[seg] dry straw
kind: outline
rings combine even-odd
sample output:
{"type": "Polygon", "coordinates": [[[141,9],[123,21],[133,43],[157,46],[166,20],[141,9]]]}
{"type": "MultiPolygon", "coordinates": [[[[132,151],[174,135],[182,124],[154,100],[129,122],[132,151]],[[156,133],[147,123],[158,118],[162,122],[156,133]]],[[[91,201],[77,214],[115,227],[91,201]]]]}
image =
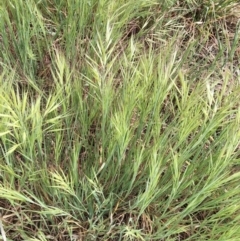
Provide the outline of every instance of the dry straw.
{"type": "Polygon", "coordinates": [[[5,232],[3,226],[1,218],[1,214],[0,217],[0,228],[2,236],[3,241],[7,241],[5,232]]]}

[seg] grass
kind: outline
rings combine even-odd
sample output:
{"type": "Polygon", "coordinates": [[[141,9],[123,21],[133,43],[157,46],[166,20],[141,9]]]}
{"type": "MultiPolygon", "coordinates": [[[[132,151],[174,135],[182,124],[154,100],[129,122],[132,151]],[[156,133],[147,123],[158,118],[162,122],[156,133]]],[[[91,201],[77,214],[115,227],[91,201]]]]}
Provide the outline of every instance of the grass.
{"type": "Polygon", "coordinates": [[[240,201],[240,158],[239,59],[239,4],[234,0],[191,1],[123,0],[119,1],[97,0],[84,1],[76,0],[45,0],[39,1],[5,0],[0,3],[1,24],[0,83],[0,227],[2,240],[62,241],[101,240],[152,240],[169,241],[188,240],[235,241],[240,240],[240,201]]]}

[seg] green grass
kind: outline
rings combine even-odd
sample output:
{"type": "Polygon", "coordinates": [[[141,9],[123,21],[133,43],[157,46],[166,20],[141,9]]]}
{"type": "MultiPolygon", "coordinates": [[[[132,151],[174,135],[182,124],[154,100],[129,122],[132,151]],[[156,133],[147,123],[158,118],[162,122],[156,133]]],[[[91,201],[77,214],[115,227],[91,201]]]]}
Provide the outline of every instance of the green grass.
{"type": "Polygon", "coordinates": [[[46,241],[114,240],[203,241],[240,241],[240,187],[240,112],[239,105],[240,77],[239,22],[239,5],[237,0],[191,1],[123,0],[119,1],[101,0],[45,0],[39,1],[5,0],[0,3],[0,47],[0,224],[2,240],[46,241]]]}

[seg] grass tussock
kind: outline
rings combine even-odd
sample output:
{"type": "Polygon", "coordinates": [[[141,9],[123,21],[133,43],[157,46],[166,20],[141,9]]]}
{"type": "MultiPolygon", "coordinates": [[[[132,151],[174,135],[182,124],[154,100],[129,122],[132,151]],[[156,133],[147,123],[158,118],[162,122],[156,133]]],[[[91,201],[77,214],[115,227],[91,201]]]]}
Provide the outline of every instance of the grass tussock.
{"type": "Polygon", "coordinates": [[[73,241],[92,240],[154,240],[167,241],[188,240],[235,241],[240,240],[240,206],[239,201],[240,159],[239,58],[239,4],[236,0],[192,1],[140,1],[52,0],[37,1],[5,0],[0,3],[0,47],[0,214],[1,239],[5,240],[40,240],[73,241]]]}

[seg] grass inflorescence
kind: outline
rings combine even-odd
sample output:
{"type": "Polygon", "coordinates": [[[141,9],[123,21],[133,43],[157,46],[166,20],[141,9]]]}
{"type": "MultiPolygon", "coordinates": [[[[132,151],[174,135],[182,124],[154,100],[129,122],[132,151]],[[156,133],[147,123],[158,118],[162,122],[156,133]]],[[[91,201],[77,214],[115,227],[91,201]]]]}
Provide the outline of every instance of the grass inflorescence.
{"type": "Polygon", "coordinates": [[[239,5],[237,0],[191,1],[123,0],[119,1],[101,0],[44,0],[40,1],[4,0],[0,3],[0,47],[0,215],[1,236],[4,241],[33,240],[79,241],[84,240],[150,240],[169,241],[188,240],[235,241],[240,240],[240,121],[239,94],[240,90],[239,5]]]}

